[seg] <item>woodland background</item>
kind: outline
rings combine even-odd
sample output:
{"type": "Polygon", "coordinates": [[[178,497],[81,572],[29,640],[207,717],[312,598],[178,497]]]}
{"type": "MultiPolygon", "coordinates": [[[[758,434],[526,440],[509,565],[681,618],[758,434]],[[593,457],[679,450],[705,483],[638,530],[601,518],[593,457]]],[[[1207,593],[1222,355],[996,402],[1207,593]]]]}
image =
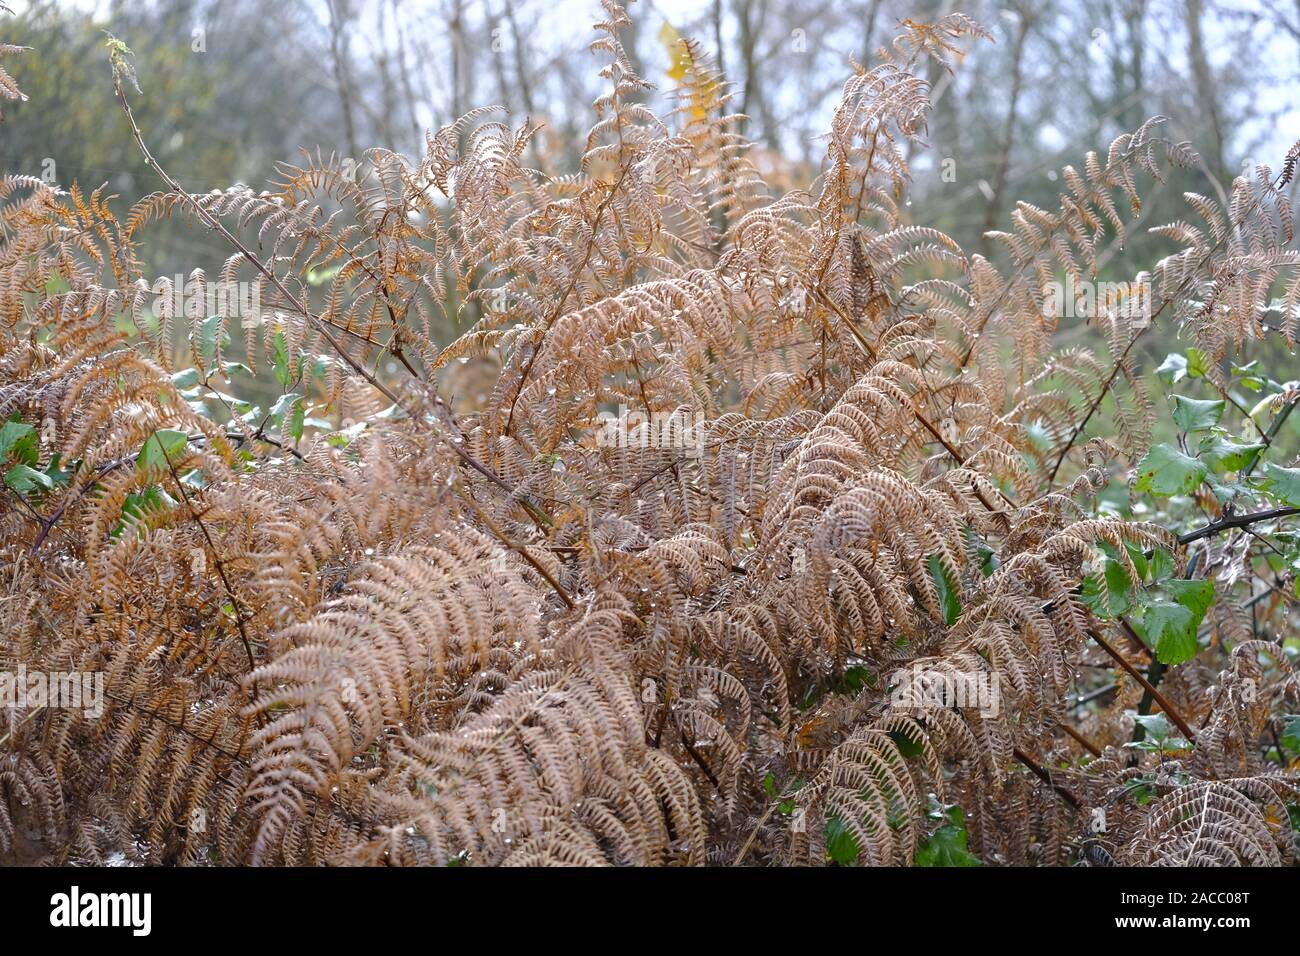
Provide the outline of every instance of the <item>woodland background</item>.
{"type": "MultiPolygon", "coordinates": [[[[952,0],[651,0],[637,3],[623,41],[638,71],[658,89],[645,95],[658,112],[675,83],[672,48],[678,34],[699,40],[736,89],[732,108],[750,118],[737,129],[756,142],[753,160],[775,191],[805,180],[826,151],[822,138],[851,57],[870,66],[902,17],[931,22],[958,8],[989,28],[997,42],[977,44],[953,76],[929,65],[934,91],[926,151],[916,151],[909,215],[985,256],[999,252],[982,234],[1003,224],[1017,199],[1049,207],[1060,189],[1055,169],[1154,115],[1169,116],[1171,135],[1192,142],[1202,160],[1145,198],[1144,226],[1181,216],[1185,190],[1224,198],[1233,177],[1258,162],[1278,165],[1300,126],[1300,114],[1288,92],[1300,77],[1300,3],[1205,0],[1020,0],[955,4],[952,0]]],[[[262,181],[274,162],[295,159],[303,147],[359,158],[375,145],[418,156],[425,135],[479,105],[496,102],[545,124],[527,159],[549,174],[573,169],[583,150],[591,103],[601,90],[588,25],[600,11],[595,1],[565,0],[35,0],[12,4],[18,17],[6,19],[6,41],[33,48],[8,66],[29,101],[4,105],[0,158],[7,173],[41,175],[54,160],[53,179],[135,198],[164,185],[147,167],[118,116],[102,54],[105,29],[133,48],[144,92],[136,111],[158,161],[192,191],[262,181]]],[[[164,224],[148,245],[149,264],[160,276],[219,264],[226,250],[202,229],[164,224]]],[[[1132,253],[1141,262],[1160,242],[1136,228],[1132,253]]],[[[1088,336],[1077,322],[1063,327],[1063,335],[1088,336]]],[[[1153,338],[1145,347],[1157,358],[1164,343],[1153,338]]]]}

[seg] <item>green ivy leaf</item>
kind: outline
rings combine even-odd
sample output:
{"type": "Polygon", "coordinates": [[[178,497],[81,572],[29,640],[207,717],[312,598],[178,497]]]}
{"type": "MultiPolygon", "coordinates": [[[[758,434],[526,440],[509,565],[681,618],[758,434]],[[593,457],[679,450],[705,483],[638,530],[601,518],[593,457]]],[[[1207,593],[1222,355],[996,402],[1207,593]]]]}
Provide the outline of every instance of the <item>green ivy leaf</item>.
{"type": "Polygon", "coordinates": [[[269,418],[272,423],[280,425],[286,421],[286,414],[291,413],[294,403],[300,400],[298,392],[287,392],[279,397],[269,410],[269,418]]]}
{"type": "Polygon", "coordinates": [[[943,565],[938,555],[931,555],[928,560],[929,571],[936,588],[945,624],[949,626],[954,625],[960,616],[961,610],[958,588],[943,565]]]}
{"type": "Polygon", "coordinates": [[[947,810],[947,822],[939,828],[918,847],[914,862],[917,867],[980,867],[984,862],[967,850],[968,835],[964,822],[964,812],[958,805],[947,810]]]}
{"type": "Polygon", "coordinates": [[[1174,385],[1186,377],[1188,364],[1185,356],[1179,353],[1169,353],[1161,364],[1156,370],[1157,374],[1166,385],[1174,385]]]}
{"type": "Polygon", "coordinates": [[[184,390],[193,388],[200,383],[201,378],[197,368],[191,367],[180,370],[174,373],[171,377],[173,383],[178,390],[184,390]]]}
{"type": "Polygon", "coordinates": [[[171,429],[159,429],[144,443],[137,459],[137,466],[141,471],[166,473],[169,469],[169,462],[173,463],[183,455],[189,438],[185,432],[171,429]]]}
{"type": "Polygon", "coordinates": [[[34,466],[39,456],[38,436],[33,426],[19,421],[6,421],[0,429],[0,462],[6,461],[11,456],[20,463],[34,466]]]}
{"type": "Polygon", "coordinates": [[[53,480],[48,476],[26,464],[16,464],[6,472],[4,479],[5,485],[20,494],[26,494],[39,487],[44,490],[51,490],[54,486],[53,480]]]}
{"type": "Polygon", "coordinates": [[[204,319],[199,328],[199,343],[200,353],[206,361],[215,358],[217,350],[218,337],[220,334],[221,346],[224,349],[232,343],[228,331],[222,331],[221,326],[222,319],[220,315],[211,315],[204,319]]]}
{"type": "Polygon", "coordinates": [[[1204,462],[1183,454],[1177,449],[1167,444],[1159,444],[1152,447],[1138,465],[1139,476],[1135,487],[1138,492],[1146,491],[1162,497],[1191,493],[1201,484],[1208,472],[1208,467],[1204,462]]]}
{"type": "Polygon", "coordinates": [[[1232,371],[1238,378],[1238,383],[1243,387],[1258,393],[1266,383],[1266,379],[1254,373],[1258,364],[1258,360],[1250,362],[1243,366],[1234,365],[1232,371]]]}
{"type": "Polygon", "coordinates": [[[1268,462],[1265,469],[1266,475],[1264,486],[1270,493],[1290,506],[1300,507],[1300,468],[1285,468],[1268,462]]]}
{"type": "Polygon", "coordinates": [[[1206,377],[1210,369],[1210,362],[1205,353],[1194,347],[1186,349],[1187,367],[1187,373],[1189,377],[1198,378],[1206,377]]]}
{"type": "Polygon", "coordinates": [[[837,815],[831,815],[826,821],[824,829],[826,850],[831,859],[837,864],[846,865],[857,861],[859,849],[855,836],[837,815]]]}
{"type": "Polygon", "coordinates": [[[1159,600],[1151,603],[1146,607],[1143,619],[1146,640],[1155,650],[1158,661],[1167,665],[1177,665],[1194,657],[1198,650],[1193,611],[1178,602],[1159,600]]]}
{"type": "Polygon", "coordinates": [[[1176,425],[1184,432],[1208,429],[1218,424],[1222,417],[1225,407],[1225,400],[1200,400],[1187,398],[1181,395],[1176,395],[1173,417],[1176,425]]]}
{"type": "Polygon", "coordinates": [[[1218,434],[1204,438],[1200,446],[1200,454],[1214,472],[1218,474],[1240,471],[1248,466],[1265,446],[1263,443],[1239,443],[1218,434]]]}
{"type": "Polygon", "coordinates": [[[284,331],[277,331],[273,338],[273,359],[275,376],[282,388],[287,388],[294,382],[290,368],[287,340],[284,331]]]}

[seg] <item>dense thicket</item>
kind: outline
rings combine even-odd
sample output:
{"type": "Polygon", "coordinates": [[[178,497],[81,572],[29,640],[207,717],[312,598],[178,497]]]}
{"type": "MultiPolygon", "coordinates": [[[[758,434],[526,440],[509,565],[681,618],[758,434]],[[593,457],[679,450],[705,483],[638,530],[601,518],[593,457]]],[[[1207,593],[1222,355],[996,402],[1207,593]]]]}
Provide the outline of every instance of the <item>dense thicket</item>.
{"type": "MultiPolygon", "coordinates": [[[[1234,351],[1276,327],[1290,342],[1299,293],[1286,187],[1296,162],[1237,180],[1227,203],[1189,194],[1188,220],[1157,229],[1170,252],[1134,280],[1154,301],[1143,311],[1117,293],[1095,308],[1109,350],[1053,352],[1046,283],[1088,283],[1105,248],[1123,244],[1150,182],[1195,158],[1153,119],[1064,171],[1057,207],[1018,206],[997,239],[1010,253],[1005,269],[905,217],[910,151],[923,146],[929,87],[918,73],[985,35],[969,18],[904,23],[895,43],[846,79],[819,176],[804,189],[774,195],[733,131],[725,85],[693,44],[683,43],[677,112],[653,116],[619,40],[626,15],[610,0],[595,43],[605,83],[579,171],[547,179],[526,167],[530,128],[511,128],[483,109],[432,135],[417,160],[373,149],[365,176],[322,158],[282,167],[268,187],[188,194],[173,180],[118,221],[101,196],[12,175],[0,184],[0,451],[6,458],[0,663],[7,671],[103,673],[104,708],[0,709],[0,859],[161,863],[1158,863],[1277,863],[1293,860],[1291,747],[1277,738],[1298,690],[1285,647],[1287,604],[1270,605],[1281,624],[1260,633],[1241,526],[1214,525],[1194,540],[1098,506],[1101,489],[1137,465],[1132,494],[1181,492],[1226,515],[1186,463],[1147,453],[1154,406],[1129,355],[1151,320],[1184,329],[1196,344],[1197,378],[1229,390],[1234,351]],[[183,302],[245,281],[262,307],[173,308],[134,254],[138,239],[161,217],[187,217],[231,244],[220,275],[190,275],[183,302]],[[997,692],[963,702],[910,700],[899,686],[918,672],[997,692]],[[274,375],[283,398],[264,412],[237,398],[238,384],[259,369],[274,375]],[[468,300],[483,316],[449,344],[431,336],[468,300]],[[1132,623],[1125,610],[1156,590],[1170,598],[1132,623]]],[[[1242,484],[1259,455],[1215,449],[1223,486],[1242,484]]],[[[127,51],[110,44],[124,122],[134,123],[127,51]]],[[[1290,470],[1279,466],[1255,492],[1285,511],[1290,470]]],[[[1285,417],[1296,394],[1282,387],[1256,417],[1285,417]]]]}

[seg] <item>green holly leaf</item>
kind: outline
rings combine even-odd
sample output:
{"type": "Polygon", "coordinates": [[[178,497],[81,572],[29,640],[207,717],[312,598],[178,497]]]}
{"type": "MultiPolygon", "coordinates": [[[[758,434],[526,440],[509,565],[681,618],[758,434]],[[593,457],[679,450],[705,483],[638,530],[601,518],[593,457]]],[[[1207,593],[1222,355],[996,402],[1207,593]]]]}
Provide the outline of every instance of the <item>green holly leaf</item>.
{"type": "MultiPolygon", "coordinates": [[[[1145,739],[1125,744],[1126,747],[1148,751],[1182,751],[1191,749],[1191,743],[1180,736],[1171,736],[1172,728],[1165,714],[1157,713],[1148,715],[1134,714],[1135,723],[1143,728],[1145,739]]],[[[1144,805],[1151,801],[1149,796],[1145,799],[1139,798],[1139,803],[1144,805]]]]}
{"type": "Polygon", "coordinates": [[[1173,417],[1176,425],[1184,432],[1208,429],[1218,424],[1222,417],[1225,406],[1225,400],[1198,400],[1176,395],[1173,417]]]}
{"type": "Polygon", "coordinates": [[[1177,449],[1167,444],[1159,444],[1152,447],[1137,466],[1139,475],[1135,488],[1138,492],[1146,491],[1162,497],[1190,493],[1200,485],[1208,473],[1208,467],[1204,462],[1183,454],[1177,449]]]}
{"type": "Polygon", "coordinates": [[[1172,729],[1167,717],[1164,713],[1155,713],[1157,714],[1141,715],[1135,714],[1134,721],[1143,728],[1146,735],[1157,744],[1163,744],[1169,737],[1172,729]]]}

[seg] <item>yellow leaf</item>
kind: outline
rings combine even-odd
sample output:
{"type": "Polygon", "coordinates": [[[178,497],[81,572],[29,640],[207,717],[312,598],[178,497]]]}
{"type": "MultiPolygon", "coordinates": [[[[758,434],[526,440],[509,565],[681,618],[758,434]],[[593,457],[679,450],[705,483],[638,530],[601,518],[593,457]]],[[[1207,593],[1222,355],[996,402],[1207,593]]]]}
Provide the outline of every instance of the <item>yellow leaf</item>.
{"type": "Polygon", "coordinates": [[[675,81],[680,82],[685,79],[689,68],[689,59],[681,34],[669,23],[665,20],[659,32],[659,38],[668,53],[672,66],[667,70],[666,75],[675,81]]]}

